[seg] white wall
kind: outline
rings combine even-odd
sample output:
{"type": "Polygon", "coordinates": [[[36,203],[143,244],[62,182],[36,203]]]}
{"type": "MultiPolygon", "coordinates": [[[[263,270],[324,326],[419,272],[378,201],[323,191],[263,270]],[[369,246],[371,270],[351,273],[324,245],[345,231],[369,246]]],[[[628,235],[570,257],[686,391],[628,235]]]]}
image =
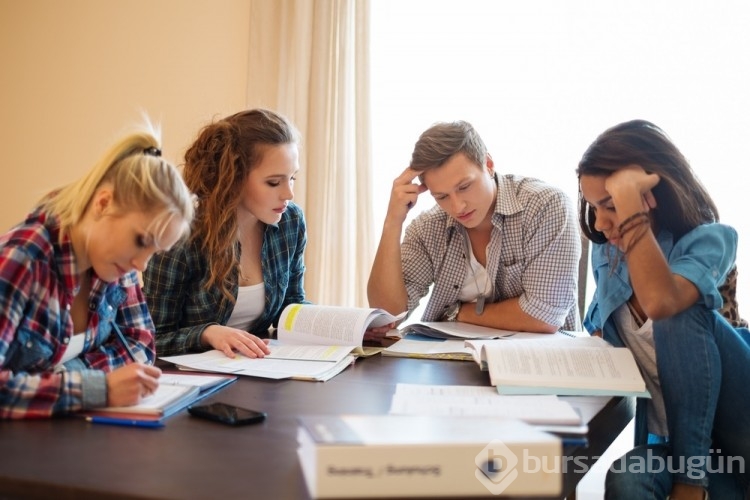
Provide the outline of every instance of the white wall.
{"type": "MultiPolygon", "coordinates": [[[[750,56],[750,3],[738,0],[704,2],[677,0],[612,2],[596,0],[537,0],[530,2],[482,0],[378,0],[373,3],[373,70],[374,150],[380,204],[376,211],[378,227],[383,219],[392,181],[408,164],[413,146],[420,133],[434,122],[458,119],[471,121],[487,143],[499,171],[539,177],[565,188],[575,199],[578,190],[574,171],[583,152],[598,134],[610,126],[634,118],[647,119],[662,127],[682,150],[715,199],[723,220],[739,231],[739,304],[749,304],[750,290],[750,219],[746,216],[744,175],[750,168],[750,56]]],[[[432,205],[427,194],[417,209],[432,205]]],[[[750,304],[740,311],[750,318],[750,304]]]]}

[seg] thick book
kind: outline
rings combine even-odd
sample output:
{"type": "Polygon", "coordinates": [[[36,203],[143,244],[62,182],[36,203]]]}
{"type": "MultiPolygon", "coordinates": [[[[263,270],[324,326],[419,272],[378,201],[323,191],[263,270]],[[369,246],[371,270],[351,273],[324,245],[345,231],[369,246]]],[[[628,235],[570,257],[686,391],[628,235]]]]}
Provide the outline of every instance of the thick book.
{"type": "Polygon", "coordinates": [[[488,370],[491,383],[500,394],[546,394],[588,396],[627,396],[650,397],[639,369],[630,350],[626,348],[618,348],[597,337],[565,338],[552,337],[538,340],[518,339],[507,339],[488,341],[466,341],[474,350],[476,360],[488,370]]]}
{"type": "Polygon", "coordinates": [[[311,304],[290,304],[283,310],[278,323],[277,338],[282,345],[299,345],[352,346],[361,352],[364,340],[364,336],[367,329],[385,326],[399,321],[405,317],[406,312],[395,316],[382,309],[336,306],[330,306],[311,304]]]}
{"type": "Polygon", "coordinates": [[[538,430],[518,420],[492,418],[376,415],[309,416],[299,416],[298,441],[298,455],[309,494],[314,498],[411,497],[465,497],[498,495],[537,496],[560,495],[562,485],[561,462],[562,444],[557,437],[538,430]]]}
{"type": "Polygon", "coordinates": [[[238,377],[231,375],[183,374],[182,373],[164,372],[159,379],[159,386],[154,393],[142,399],[139,404],[130,406],[113,406],[98,408],[82,412],[81,415],[98,422],[106,423],[105,420],[109,418],[119,420],[124,418],[136,420],[161,420],[214,393],[235,381],[238,377]]]}

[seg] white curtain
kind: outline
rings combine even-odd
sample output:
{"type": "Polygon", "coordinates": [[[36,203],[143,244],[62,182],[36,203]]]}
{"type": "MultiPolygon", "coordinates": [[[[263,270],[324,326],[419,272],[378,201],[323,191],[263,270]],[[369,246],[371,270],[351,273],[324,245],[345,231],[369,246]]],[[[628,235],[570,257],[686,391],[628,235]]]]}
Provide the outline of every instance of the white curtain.
{"type": "Polygon", "coordinates": [[[308,224],[305,286],[309,299],[317,303],[330,305],[367,306],[366,285],[373,256],[374,243],[371,185],[369,66],[369,0],[251,0],[247,107],[267,107],[283,113],[295,123],[302,133],[301,170],[295,189],[295,201],[304,209],[308,224]]]}

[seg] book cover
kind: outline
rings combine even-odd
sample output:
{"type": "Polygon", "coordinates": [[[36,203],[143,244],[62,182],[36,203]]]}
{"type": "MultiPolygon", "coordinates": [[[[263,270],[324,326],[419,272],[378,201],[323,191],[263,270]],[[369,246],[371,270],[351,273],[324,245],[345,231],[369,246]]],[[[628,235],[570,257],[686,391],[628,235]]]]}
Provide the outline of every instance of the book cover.
{"type": "Polygon", "coordinates": [[[495,418],[371,415],[310,416],[299,416],[298,455],[309,493],[315,498],[400,497],[470,496],[509,495],[560,495],[562,481],[560,458],[562,450],[560,439],[516,420],[495,418]],[[529,463],[546,465],[527,468],[529,463]]]}

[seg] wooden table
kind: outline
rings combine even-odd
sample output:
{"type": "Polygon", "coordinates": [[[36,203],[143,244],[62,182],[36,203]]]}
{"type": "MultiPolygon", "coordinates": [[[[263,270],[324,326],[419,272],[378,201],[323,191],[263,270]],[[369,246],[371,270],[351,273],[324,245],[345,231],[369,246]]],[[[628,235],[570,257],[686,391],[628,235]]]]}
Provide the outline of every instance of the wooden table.
{"type": "MultiPolygon", "coordinates": [[[[387,413],[396,383],[488,385],[488,375],[470,362],[393,358],[377,356],[361,359],[328,382],[280,381],[244,377],[209,399],[265,411],[269,416],[263,424],[234,428],[191,417],[184,411],[168,419],[163,429],[149,429],[89,424],[77,418],[60,418],[47,420],[0,422],[0,498],[108,499],[115,498],[235,499],[309,499],[296,453],[297,416],[301,414],[387,413]]],[[[614,398],[589,424],[589,448],[565,447],[565,456],[577,456],[577,463],[590,467],[634,416],[634,402],[627,398],[614,398]]],[[[564,475],[564,492],[570,495],[585,472],[578,467],[564,475]]]]}

